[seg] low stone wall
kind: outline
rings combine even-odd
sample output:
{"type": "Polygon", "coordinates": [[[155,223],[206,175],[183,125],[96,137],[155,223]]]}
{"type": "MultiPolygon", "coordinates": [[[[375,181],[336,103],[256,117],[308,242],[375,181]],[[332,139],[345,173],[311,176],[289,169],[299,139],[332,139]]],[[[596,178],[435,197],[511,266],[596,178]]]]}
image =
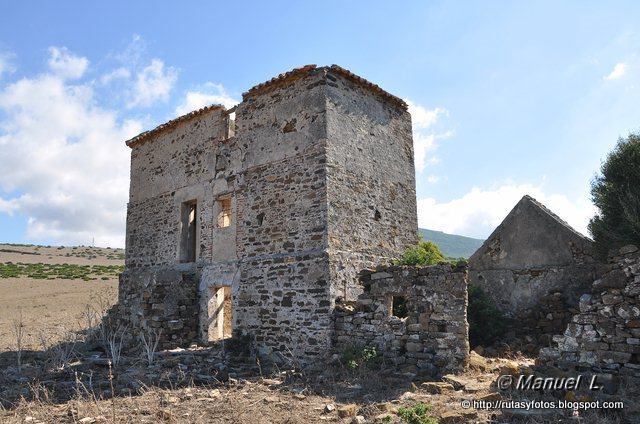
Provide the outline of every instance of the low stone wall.
{"type": "Polygon", "coordinates": [[[469,355],[468,326],[466,318],[467,298],[467,267],[443,263],[428,267],[390,267],[364,271],[360,275],[360,280],[364,287],[364,291],[355,302],[336,303],[335,315],[334,352],[338,354],[353,346],[372,347],[400,371],[435,376],[462,370],[469,355]],[[394,297],[396,306],[394,311],[394,297]]]}
{"type": "Polygon", "coordinates": [[[118,304],[112,309],[107,317],[112,331],[125,329],[129,347],[139,342],[139,333],[147,334],[152,331],[160,335],[159,349],[169,349],[177,347],[187,347],[192,343],[198,340],[199,312],[199,306],[197,280],[195,270],[156,269],[144,271],[127,271],[121,274],[119,287],[118,304]]]}
{"type": "Polygon", "coordinates": [[[600,278],[593,283],[592,294],[583,294],[579,302],[579,313],[573,316],[563,335],[555,335],[552,340],[557,343],[557,347],[541,349],[539,361],[567,368],[574,368],[602,373],[640,378],[640,251],[634,246],[627,246],[619,250],[617,255],[611,258],[605,271],[600,278]]]}

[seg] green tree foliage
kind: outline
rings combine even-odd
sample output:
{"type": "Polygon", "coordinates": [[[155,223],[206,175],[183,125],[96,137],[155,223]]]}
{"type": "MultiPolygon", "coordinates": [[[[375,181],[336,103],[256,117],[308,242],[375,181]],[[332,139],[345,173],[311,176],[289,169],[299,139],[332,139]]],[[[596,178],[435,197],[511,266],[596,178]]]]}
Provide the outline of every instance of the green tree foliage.
{"type": "Polygon", "coordinates": [[[601,257],[605,257],[609,250],[619,248],[627,244],[633,244],[640,245],[640,134],[630,134],[626,139],[620,138],[615,148],[607,157],[601,168],[601,173],[595,176],[591,184],[591,193],[593,201],[599,212],[591,219],[588,228],[595,242],[596,251],[601,257]]]}
{"type": "Polygon", "coordinates": [[[420,236],[418,247],[411,249],[407,249],[402,256],[400,260],[394,262],[397,265],[414,265],[423,266],[432,265],[437,263],[446,261],[445,257],[437,245],[429,241],[423,241],[420,236]]]}
{"type": "Polygon", "coordinates": [[[468,286],[468,297],[467,320],[469,324],[469,340],[472,348],[479,345],[487,346],[504,333],[506,325],[506,319],[503,313],[498,310],[480,287],[474,286],[468,286]]]}

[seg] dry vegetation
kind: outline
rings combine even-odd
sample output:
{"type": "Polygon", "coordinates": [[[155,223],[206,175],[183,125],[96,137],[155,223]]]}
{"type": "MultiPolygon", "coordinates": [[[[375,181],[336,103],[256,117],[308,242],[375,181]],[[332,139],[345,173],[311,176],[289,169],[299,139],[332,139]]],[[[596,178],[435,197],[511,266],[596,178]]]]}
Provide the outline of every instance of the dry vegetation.
{"type": "MultiPolygon", "coordinates": [[[[223,345],[155,353],[154,334],[138,335],[142,349],[136,352],[122,352],[116,359],[117,349],[125,329],[113,329],[99,323],[105,312],[116,300],[117,286],[116,271],[123,265],[122,250],[78,247],[72,248],[0,245],[0,271],[10,269],[13,274],[0,276],[0,423],[212,423],[310,423],[323,422],[356,423],[515,422],[596,422],[611,423],[629,420],[628,416],[617,412],[607,415],[597,411],[582,412],[572,417],[571,411],[556,412],[504,413],[461,408],[462,400],[523,398],[524,393],[497,391],[495,380],[499,374],[529,372],[533,361],[522,358],[489,359],[473,354],[469,369],[464,375],[450,377],[438,382],[411,382],[387,369],[378,359],[370,358],[353,364],[341,357],[320,372],[309,374],[296,367],[294,361],[287,369],[267,368],[258,363],[238,362],[223,345]]],[[[534,397],[558,400],[562,393],[534,393],[534,397]]],[[[638,396],[629,389],[628,398],[638,396]]]]}

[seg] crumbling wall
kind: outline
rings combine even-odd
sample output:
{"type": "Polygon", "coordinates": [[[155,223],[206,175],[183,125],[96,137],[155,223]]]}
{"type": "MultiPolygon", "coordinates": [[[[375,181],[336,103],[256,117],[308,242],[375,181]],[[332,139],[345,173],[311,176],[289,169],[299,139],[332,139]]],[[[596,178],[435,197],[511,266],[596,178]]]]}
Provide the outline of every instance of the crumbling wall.
{"type": "Polygon", "coordinates": [[[551,336],[562,331],[576,309],[580,295],[589,290],[591,283],[595,278],[597,265],[593,255],[592,241],[577,232],[536,200],[528,196],[524,196],[480,248],[469,258],[469,284],[482,289],[500,311],[510,318],[507,332],[528,340],[533,347],[548,345],[551,336]]]}
{"type": "Polygon", "coordinates": [[[541,349],[540,361],[557,365],[566,368],[592,369],[594,372],[640,378],[640,252],[636,246],[626,246],[611,258],[604,274],[593,283],[593,294],[583,294],[579,302],[579,313],[573,316],[562,335],[556,335],[553,339],[557,347],[541,349]]]}
{"type": "Polygon", "coordinates": [[[466,318],[467,300],[467,266],[443,263],[429,267],[390,267],[362,272],[360,278],[365,290],[355,302],[344,302],[336,305],[335,318],[334,351],[338,354],[353,346],[372,347],[400,371],[434,376],[462,370],[469,355],[468,326],[466,318]],[[406,311],[406,317],[402,318],[393,315],[394,298],[403,301],[406,311]]]}
{"type": "Polygon", "coordinates": [[[134,309],[122,312],[137,326],[160,318],[171,324],[175,317],[155,313],[135,291],[142,290],[140,281],[155,280],[146,276],[170,271],[194,273],[198,287],[187,285],[176,292],[179,299],[199,298],[190,313],[199,318],[199,341],[209,341],[208,328],[221,322],[210,299],[221,292],[231,293],[231,313],[223,314],[224,328],[229,328],[224,316],[233,315],[232,329],[250,336],[263,353],[290,352],[304,364],[324,357],[330,347],[333,328],[331,314],[337,297],[354,299],[363,289],[355,278],[359,269],[388,261],[416,242],[417,227],[411,125],[405,102],[337,66],[318,68],[311,65],[281,75],[244,93],[242,102],[235,108],[235,128],[231,131],[229,113],[221,106],[210,106],[171,121],[128,141],[132,154],[130,201],[128,206],[126,272],[121,283],[121,298],[134,309]],[[231,224],[219,225],[220,211],[229,211],[230,198],[231,224]]]}
{"type": "Polygon", "coordinates": [[[132,273],[124,271],[120,276],[118,303],[107,317],[109,332],[126,331],[125,338],[134,344],[139,343],[139,335],[144,334],[148,339],[150,334],[154,337],[159,336],[158,348],[163,349],[173,348],[177,346],[186,347],[197,340],[199,327],[198,313],[197,280],[194,270],[186,267],[182,270],[170,269],[156,269],[152,271],[136,271],[132,273]]]}

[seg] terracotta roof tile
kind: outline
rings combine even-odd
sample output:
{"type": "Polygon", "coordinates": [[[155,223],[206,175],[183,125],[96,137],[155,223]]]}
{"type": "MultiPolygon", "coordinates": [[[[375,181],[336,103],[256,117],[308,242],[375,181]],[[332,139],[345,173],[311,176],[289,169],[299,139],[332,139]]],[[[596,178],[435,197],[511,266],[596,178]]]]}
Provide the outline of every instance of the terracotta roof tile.
{"type": "Polygon", "coordinates": [[[365,79],[353,73],[346,69],[334,64],[329,68],[334,72],[339,74],[357,84],[371,91],[389,101],[401,107],[406,110],[408,106],[405,101],[400,98],[389,93],[381,88],[377,85],[372,83],[365,79]]]}
{"type": "MultiPolygon", "coordinates": [[[[338,74],[361,87],[406,110],[408,105],[401,99],[387,92],[378,86],[355,74],[346,69],[336,65],[318,68],[315,64],[309,64],[281,74],[263,83],[256,85],[243,94],[243,102],[248,97],[254,95],[259,94],[304,77],[315,71],[331,72],[338,74]]],[[[151,130],[142,133],[125,142],[129,147],[133,147],[148,140],[153,136],[161,132],[172,128],[183,122],[190,120],[214,109],[225,109],[222,105],[217,104],[208,106],[186,114],[162,124],[151,130]]]]}
{"type": "Polygon", "coordinates": [[[288,72],[283,73],[265,82],[259,84],[253,87],[243,94],[243,100],[249,96],[255,95],[278,86],[298,79],[308,75],[312,71],[316,69],[316,64],[310,64],[302,67],[296,68],[288,72]]]}
{"type": "Polygon", "coordinates": [[[213,104],[188,113],[160,125],[151,130],[143,132],[125,142],[128,147],[133,147],[146,141],[153,136],[159,133],[174,127],[183,122],[189,121],[190,120],[212,110],[219,109],[224,109],[224,106],[217,104],[213,104]]]}
{"type": "Polygon", "coordinates": [[[310,64],[281,74],[265,82],[255,86],[243,94],[243,100],[250,96],[262,93],[304,77],[308,75],[313,71],[330,71],[340,75],[354,83],[378,95],[388,101],[406,110],[408,105],[402,99],[391,94],[376,85],[340,66],[334,65],[319,68],[314,64],[310,64]]]}

